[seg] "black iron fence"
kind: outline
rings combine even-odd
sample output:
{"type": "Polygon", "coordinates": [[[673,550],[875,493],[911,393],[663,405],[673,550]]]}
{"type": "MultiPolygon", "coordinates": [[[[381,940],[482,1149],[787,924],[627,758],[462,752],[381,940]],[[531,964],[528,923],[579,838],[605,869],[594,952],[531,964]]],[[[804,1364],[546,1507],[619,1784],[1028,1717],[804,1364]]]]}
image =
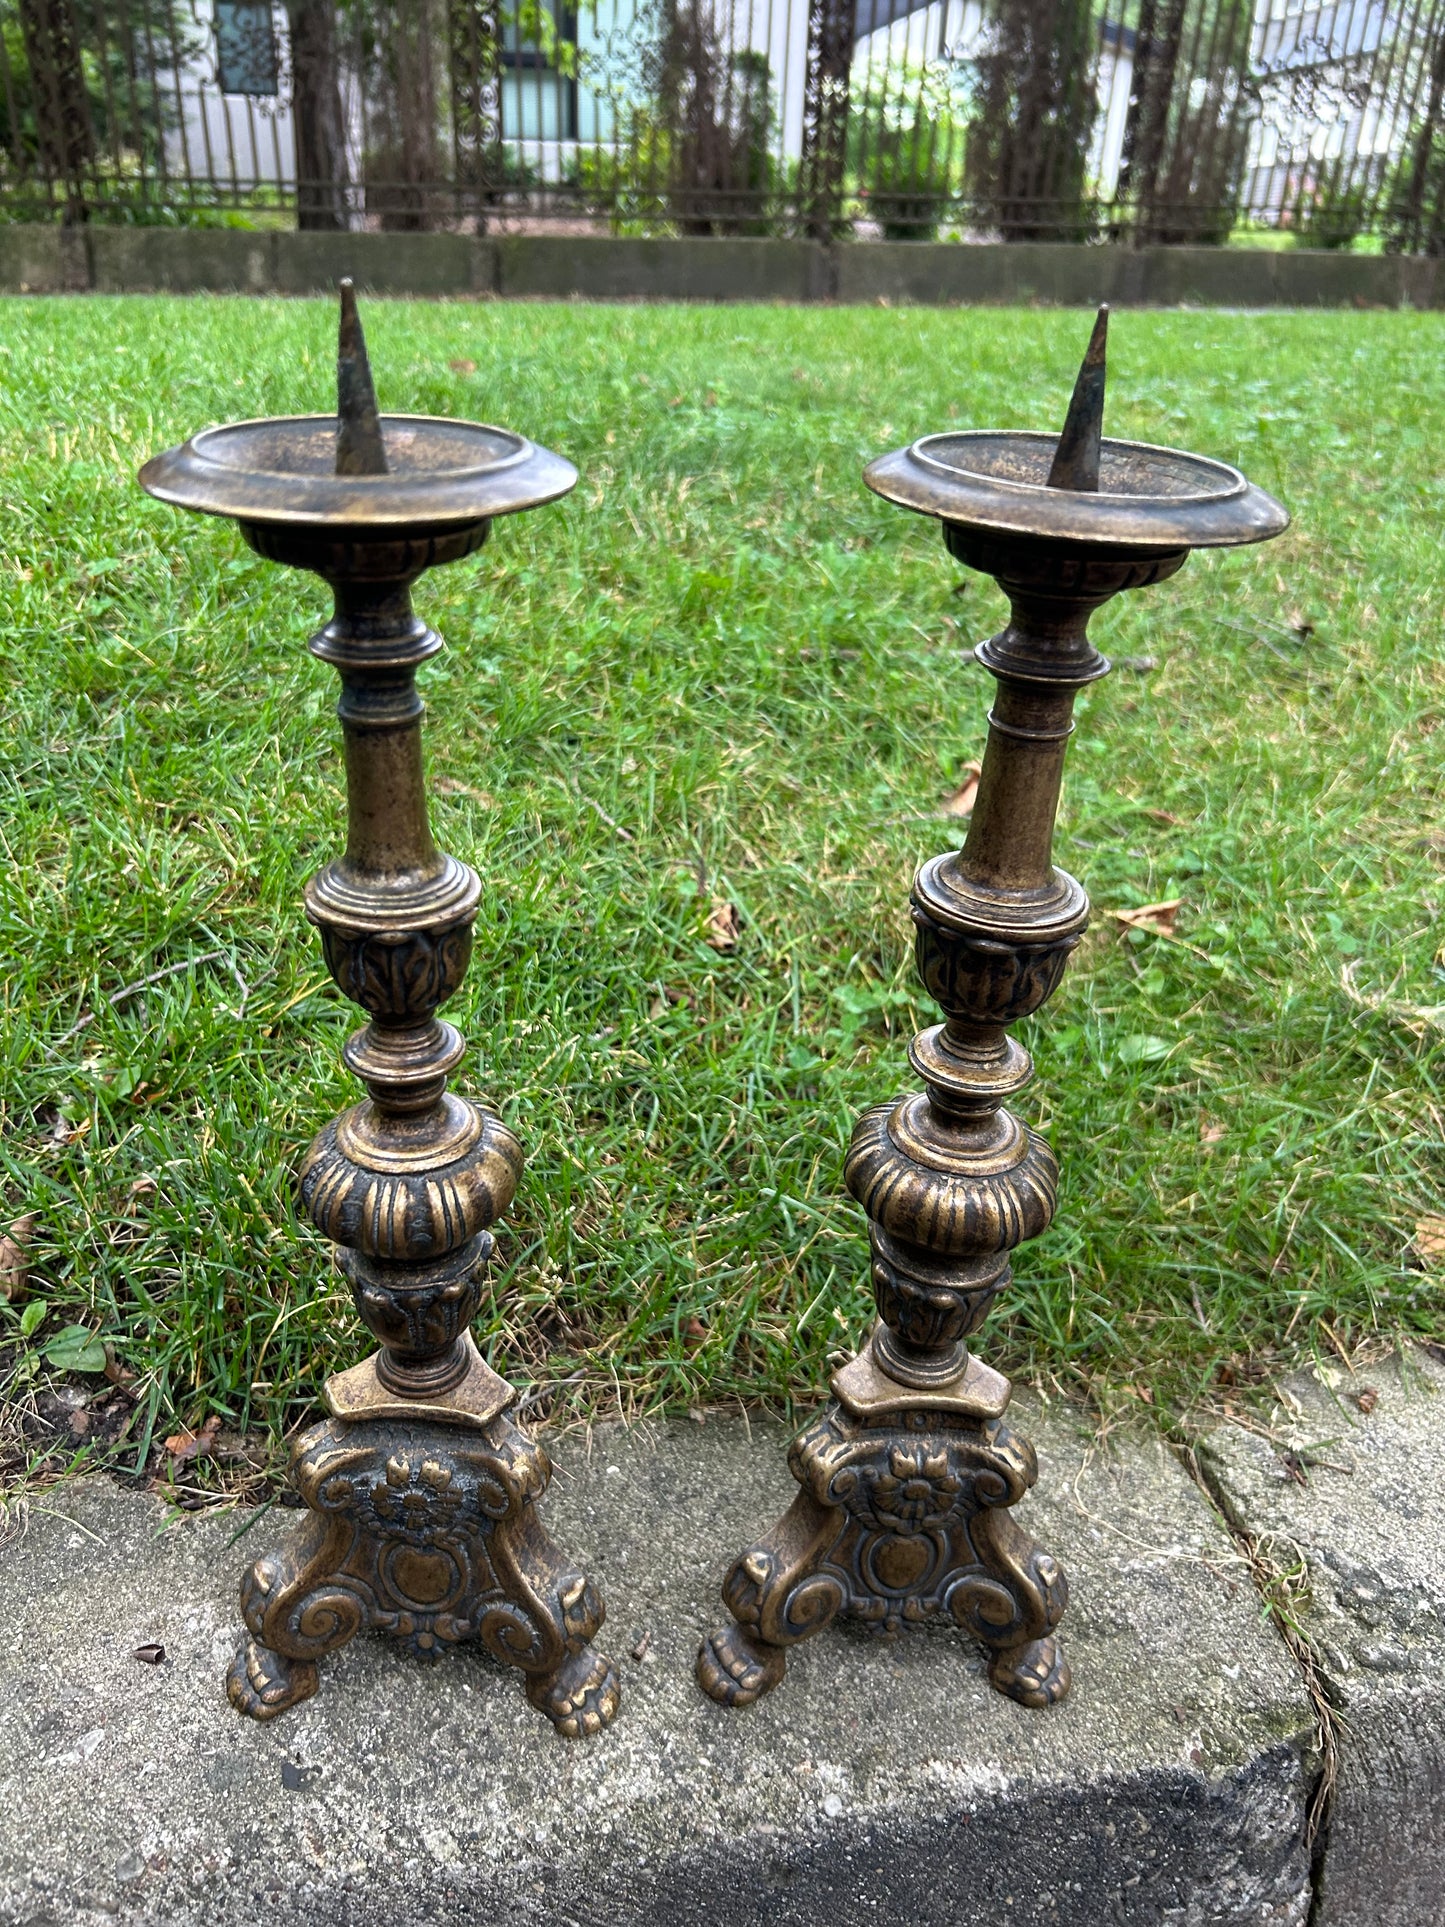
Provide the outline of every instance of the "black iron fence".
{"type": "Polygon", "coordinates": [[[503,229],[561,223],[596,232],[934,236],[1222,243],[1260,229],[1289,229],[1309,245],[1445,252],[1445,0],[709,0],[0,0],[0,216],[156,223],[295,222],[304,228],[503,229]]]}

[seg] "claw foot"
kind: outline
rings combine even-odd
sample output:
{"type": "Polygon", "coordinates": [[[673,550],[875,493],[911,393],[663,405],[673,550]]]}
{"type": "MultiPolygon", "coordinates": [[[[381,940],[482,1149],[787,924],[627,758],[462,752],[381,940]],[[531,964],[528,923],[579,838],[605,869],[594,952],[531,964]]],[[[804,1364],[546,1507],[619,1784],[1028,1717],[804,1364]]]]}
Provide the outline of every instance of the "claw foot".
{"type": "Polygon", "coordinates": [[[526,1694],[531,1704],[548,1717],[561,1737],[577,1739],[592,1737],[611,1724],[618,1711],[620,1696],[619,1679],[609,1660],[588,1646],[567,1657],[554,1673],[529,1677],[526,1694]]]}
{"type": "Polygon", "coordinates": [[[226,1681],[227,1697],[237,1710],[259,1721],[269,1720],[316,1693],[319,1682],[318,1668],[314,1661],[290,1659],[248,1637],[243,1642],[228,1670],[226,1681]]]}
{"type": "Polygon", "coordinates": [[[754,1703],[782,1681],[787,1661],[783,1649],[756,1641],[738,1625],[729,1625],[706,1636],[700,1646],[695,1669],[698,1684],[715,1701],[735,1709],[754,1703]]]}
{"type": "Polygon", "coordinates": [[[1050,1636],[994,1657],[989,1668],[989,1679],[996,1689],[1026,1706],[1040,1709],[1056,1703],[1068,1694],[1072,1674],[1058,1639],[1050,1636]]]}

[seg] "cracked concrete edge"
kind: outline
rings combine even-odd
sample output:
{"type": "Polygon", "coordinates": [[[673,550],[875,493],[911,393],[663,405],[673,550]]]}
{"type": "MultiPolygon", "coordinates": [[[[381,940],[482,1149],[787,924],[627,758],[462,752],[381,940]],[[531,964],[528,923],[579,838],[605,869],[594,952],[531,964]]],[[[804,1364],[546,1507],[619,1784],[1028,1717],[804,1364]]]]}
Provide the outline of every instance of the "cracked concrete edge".
{"type": "Polygon", "coordinates": [[[1329,1687],[1314,1647],[1294,1616],[1293,1596],[1297,1589],[1298,1568],[1284,1568],[1275,1560],[1270,1547],[1253,1536],[1220,1493],[1202,1461],[1199,1446],[1186,1446],[1180,1452],[1194,1482],[1231,1537],[1248,1570],[1263,1611],[1298,1674],[1315,1719],[1315,1765],[1310,1782],[1305,1838],[1311,1854],[1312,1878],[1317,1878],[1328,1829],[1328,1818],[1338,1773],[1340,1724],[1329,1687]]]}
{"type": "Polygon", "coordinates": [[[1204,1485],[1263,1572],[1280,1576],[1276,1603],[1287,1617],[1325,1700],[1333,1780],[1315,1848],[1313,1927],[1437,1927],[1445,1917],[1445,1365],[1431,1349],[1419,1346],[1352,1374],[1332,1366],[1292,1375],[1280,1386],[1266,1436],[1234,1424],[1217,1428],[1197,1450],[1204,1485]]]}
{"type": "Polygon", "coordinates": [[[432,297],[883,303],[938,305],[986,304],[1279,307],[1433,307],[1445,305],[1445,274],[1436,260],[1346,253],[1054,243],[815,242],[764,238],[641,238],[605,236],[330,233],[110,227],[95,222],[81,229],[33,224],[0,224],[0,292],[242,292],[296,294],[331,292],[343,273],[369,293],[432,297]]]}

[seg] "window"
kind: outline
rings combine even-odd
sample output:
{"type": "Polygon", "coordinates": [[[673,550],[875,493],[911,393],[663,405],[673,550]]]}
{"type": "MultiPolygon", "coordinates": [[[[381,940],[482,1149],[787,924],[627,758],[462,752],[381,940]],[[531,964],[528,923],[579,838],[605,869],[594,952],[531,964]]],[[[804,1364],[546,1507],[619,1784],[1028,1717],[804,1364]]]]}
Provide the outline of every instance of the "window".
{"type": "Polygon", "coordinates": [[[215,0],[215,25],[218,83],[222,92],[263,97],[277,97],[279,90],[278,56],[271,0],[215,0]]]}

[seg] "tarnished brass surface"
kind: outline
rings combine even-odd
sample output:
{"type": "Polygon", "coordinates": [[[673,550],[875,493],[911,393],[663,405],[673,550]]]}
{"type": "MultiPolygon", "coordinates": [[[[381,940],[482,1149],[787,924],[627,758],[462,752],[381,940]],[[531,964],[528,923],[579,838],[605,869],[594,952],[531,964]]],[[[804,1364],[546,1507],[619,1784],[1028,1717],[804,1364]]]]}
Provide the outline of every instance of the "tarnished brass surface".
{"type": "MultiPolygon", "coordinates": [[[[961,1368],[955,1370],[956,1359],[944,1351],[948,1375],[924,1388],[883,1369],[872,1342],[834,1373],[829,1385],[837,1402],[852,1416],[874,1418],[916,1410],[919,1404],[917,1392],[926,1388],[928,1410],[976,1421],[1000,1418],[1007,1408],[1011,1395],[1010,1383],[1003,1375],[968,1353],[961,1368]]],[[[888,1328],[881,1325],[876,1336],[885,1336],[888,1328]]]]}
{"type": "Polygon", "coordinates": [[[521,1143],[499,1118],[446,1087],[465,1050],[458,1031],[435,1014],[463,982],[482,886],[469,866],[436,848],[427,820],[416,670],[444,645],[411,608],[411,584],[429,566],[466,557],[485,542],[492,518],[562,495],[577,479],[571,465],[503,429],[379,415],[351,284],[343,283],[336,417],[256,422],[209,430],[142,468],[141,485],[168,503],[234,518],[257,553],[324,577],[336,607],[309,647],[340,674],[348,808],[346,849],[307,883],[304,903],[336,985],[370,1017],[342,1052],[368,1096],[317,1135],[300,1166],[300,1198],[317,1227],[333,1242],[360,1316],[382,1349],[326,1387],[331,1420],[304,1435],[292,1454],[292,1480],[315,1516],[297,1544],[259,1559],[241,1589],[248,1636],[227,1678],[232,1703],[251,1716],[268,1719],[317,1689],[316,1660],[368,1626],[396,1632],[424,1657],[469,1638],[526,1672],[528,1698],[569,1738],[597,1732],[617,1711],[617,1675],[589,1644],[604,1617],[600,1597],[549,1541],[534,1510],[551,1474],[547,1456],[504,1415],[515,1394],[481,1358],[469,1333],[493,1244],[489,1227],[509,1206],[523,1167],[521,1143]]]}
{"type": "Polygon", "coordinates": [[[331,1416],[348,1423],[371,1418],[419,1419],[484,1431],[517,1397],[512,1387],[484,1361],[469,1331],[462,1332],[460,1339],[466,1361],[463,1375],[450,1390],[424,1399],[392,1392],[380,1377],[378,1366],[383,1354],[379,1352],[328,1379],[323,1391],[324,1404],[331,1416]]]}
{"type": "Polygon", "coordinates": [[[932,1615],[946,1615],[986,1645],[993,1685],[1031,1707],[1061,1700],[1071,1683],[1056,1631],[1068,1598],[1063,1570],[1019,1529],[1008,1513],[1038,1476],[1033,1450],[1003,1422],[1009,1382],[971,1357],[965,1344],[1010,1279],[1013,1248],[1046,1229],[1054,1214],[1059,1170],[1050,1147],[1004,1106],[1032,1077],[1030,1056],[1007,1031],[1051,996],[1086,928],[1090,905],[1081,884],[1052,866],[1052,839],[1075,694],[1110,668],[1086,636],[1090,615],[1115,594],[1168,578],[1193,548],[1260,541],[1288,526],[1284,509],[1228,466],[1179,452],[1103,440],[1106,314],[1101,310],[1060,436],[994,432],[932,436],[872,463],[864,479],[885,498],[939,518],[950,553],[1000,582],[1012,606],[1009,624],[974,652],[998,682],[976,799],[963,849],[924,863],[911,891],[917,972],[946,1019],[913,1039],[908,1058],[926,1088],[867,1111],[854,1130],[844,1178],[870,1220],[873,1286],[880,1320],[863,1352],[833,1376],[836,1403],[794,1441],[789,1464],[801,1489],[786,1517],[733,1564],[722,1591],[734,1621],[704,1639],[696,1665],[700,1685],[722,1704],[745,1706],[783,1679],[786,1649],[847,1613],[887,1634],[932,1615]]]}
{"type": "Polygon", "coordinates": [[[589,1643],[603,1620],[602,1602],[590,1580],[564,1560],[541,1526],[535,1507],[551,1476],[546,1452],[503,1415],[479,1432],[417,1420],[348,1424],[326,1421],[303,1434],[292,1453],[292,1478],[311,1515],[285,1548],[258,1558],[241,1585],[242,1611],[250,1634],[228,1673],[227,1692],[237,1709],[264,1721],[317,1691],[317,1660],[367,1628],[392,1633],[420,1660],[437,1660],[447,1646],[472,1641],[525,1674],[527,1696],[565,1738],[589,1737],[611,1721],[619,1705],[616,1674],[589,1643]]]}

